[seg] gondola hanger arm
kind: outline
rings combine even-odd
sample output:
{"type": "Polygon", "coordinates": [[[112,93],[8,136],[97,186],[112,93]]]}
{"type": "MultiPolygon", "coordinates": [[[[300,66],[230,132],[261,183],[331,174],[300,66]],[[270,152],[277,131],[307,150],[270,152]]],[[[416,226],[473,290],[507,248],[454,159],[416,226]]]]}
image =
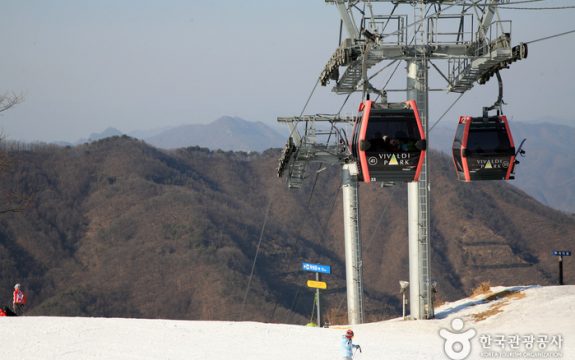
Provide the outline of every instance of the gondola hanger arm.
{"type": "Polygon", "coordinates": [[[505,104],[503,100],[503,84],[501,76],[498,70],[495,72],[498,82],[498,97],[496,101],[492,106],[483,108],[483,118],[487,118],[488,116],[489,111],[493,110],[497,110],[497,115],[499,115],[503,114],[502,107],[505,104]]]}

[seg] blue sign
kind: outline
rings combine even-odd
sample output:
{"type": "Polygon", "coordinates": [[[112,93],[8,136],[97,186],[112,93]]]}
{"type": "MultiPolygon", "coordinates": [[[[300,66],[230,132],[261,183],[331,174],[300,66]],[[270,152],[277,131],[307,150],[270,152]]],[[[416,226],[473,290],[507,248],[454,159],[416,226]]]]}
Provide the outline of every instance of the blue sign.
{"type": "Polygon", "coordinates": [[[331,274],[331,267],[328,265],[314,264],[302,262],[302,269],[305,271],[316,272],[318,273],[331,274]]]}
{"type": "Polygon", "coordinates": [[[554,250],[553,252],[553,256],[571,256],[571,252],[570,250],[560,251],[554,250]]]}

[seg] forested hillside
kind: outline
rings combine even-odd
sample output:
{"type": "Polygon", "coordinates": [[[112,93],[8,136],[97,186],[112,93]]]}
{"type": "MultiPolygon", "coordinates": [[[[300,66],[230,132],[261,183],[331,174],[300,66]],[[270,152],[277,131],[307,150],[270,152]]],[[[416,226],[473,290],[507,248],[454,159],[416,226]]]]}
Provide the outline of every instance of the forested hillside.
{"type": "MultiPolygon", "coordinates": [[[[30,314],[46,315],[142,317],[147,318],[253,320],[272,322],[303,323],[309,321],[314,294],[304,286],[310,274],[300,271],[302,261],[331,264],[333,274],[324,276],[329,288],[323,294],[323,309],[331,323],[346,317],[343,232],[339,172],[336,168],[321,173],[312,194],[313,178],[299,191],[290,191],[284,181],[274,176],[280,149],[256,153],[212,151],[196,147],[170,151],[160,150],[129,137],[117,137],[75,147],[41,147],[31,150],[10,152],[11,166],[2,174],[1,189],[30,195],[32,201],[24,211],[0,216],[0,301],[8,304],[12,285],[20,281],[28,293],[30,314]],[[253,261],[260,242],[259,251],[250,283],[253,261]]],[[[575,218],[543,206],[505,182],[460,184],[454,178],[451,160],[438,153],[431,153],[431,169],[433,277],[439,284],[439,299],[455,299],[463,296],[483,280],[496,284],[554,284],[557,264],[550,250],[568,246],[569,234],[575,234],[575,218]]],[[[360,196],[367,320],[396,316],[400,310],[398,281],[408,279],[406,186],[388,188],[361,185],[360,196]]],[[[575,273],[574,263],[566,260],[566,275],[575,273]]]]}

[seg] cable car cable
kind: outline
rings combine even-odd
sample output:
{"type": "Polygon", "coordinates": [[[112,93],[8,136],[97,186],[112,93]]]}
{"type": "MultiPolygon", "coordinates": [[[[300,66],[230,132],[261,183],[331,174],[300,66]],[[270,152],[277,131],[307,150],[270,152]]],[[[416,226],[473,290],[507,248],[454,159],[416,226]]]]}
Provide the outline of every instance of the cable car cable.
{"type": "Polygon", "coordinates": [[[291,322],[295,313],[295,311],[294,311],[297,304],[297,300],[298,300],[301,289],[301,287],[297,287],[297,290],[295,295],[292,301],[292,305],[290,307],[290,314],[287,316],[289,316],[287,320],[288,323],[292,323],[291,322]]]}
{"type": "Polygon", "coordinates": [[[255,271],[255,267],[260,248],[262,241],[264,232],[267,222],[272,203],[272,200],[270,199],[265,213],[264,220],[260,233],[255,255],[252,264],[251,271],[247,286],[244,295],[240,313],[240,322],[242,319],[245,306],[247,299],[248,294],[250,289],[253,276],[255,271]]]}
{"type": "Polygon", "coordinates": [[[569,179],[565,182],[555,185],[555,187],[560,187],[570,184],[571,182],[575,182],[575,177],[574,177],[570,179],[569,179]]]}
{"type": "Polygon", "coordinates": [[[498,7],[499,9],[508,10],[560,10],[571,9],[575,9],[575,6],[565,5],[566,6],[546,7],[511,7],[499,5],[498,7]]]}
{"type": "Polygon", "coordinates": [[[340,115],[341,113],[341,112],[345,106],[350,97],[353,93],[354,92],[350,92],[346,97],[338,112],[337,111],[337,115],[340,115]]]}
{"type": "Polygon", "coordinates": [[[385,205],[381,211],[379,218],[374,227],[374,229],[371,235],[368,239],[369,241],[367,242],[371,242],[374,239],[377,232],[377,230],[383,219],[384,215],[386,215],[386,210],[388,209],[389,203],[385,203],[385,205]]]}
{"type": "Polygon", "coordinates": [[[398,62],[392,73],[389,77],[387,81],[384,85],[382,89],[382,90],[386,90],[385,89],[389,83],[390,82],[397,71],[401,63],[402,62],[398,62]]]}
{"type": "Polygon", "coordinates": [[[317,87],[320,82],[320,79],[318,78],[314,86],[307,99],[301,112],[300,113],[300,117],[303,116],[304,113],[317,87]]]}
{"type": "Polygon", "coordinates": [[[550,39],[557,37],[563,36],[568,34],[575,33],[575,30],[571,30],[562,33],[553,35],[538,39],[523,43],[525,44],[529,44],[533,43],[550,39]]]}
{"type": "Polygon", "coordinates": [[[380,69],[375,73],[369,77],[369,80],[373,79],[375,77],[381,73],[381,72],[389,67],[399,61],[400,60],[396,59],[394,60],[382,68],[380,69]]]}
{"type": "Polygon", "coordinates": [[[446,75],[440,70],[438,66],[434,64],[431,60],[428,60],[428,63],[432,65],[432,66],[443,79],[451,86],[452,84],[446,75]]]}
{"type": "Polygon", "coordinates": [[[495,6],[507,5],[511,5],[527,3],[532,3],[537,2],[548,1],[546,0],[518,0],[520,1],[509,2],[505,4],[496,4],[495,6]]]}
{"type": "Polygon", "coordinates": [[[394,7],[389,15],[385,24],[382,29],[382,33],[384,32],[387,27],[387,26],[390,22],[391,18],[393,15],[395,11],[399,5],[399,3],[396,3],[394,6],[394,7]]]}
{"type": "Polygon", "coordinates": [[[459,96],[448,108],[438,120],[429,128],[428,133],[432,131],[433,129],[445,116],[453,107],[459,100],[463,97],[464,93],[461,93],[459,96]]]}

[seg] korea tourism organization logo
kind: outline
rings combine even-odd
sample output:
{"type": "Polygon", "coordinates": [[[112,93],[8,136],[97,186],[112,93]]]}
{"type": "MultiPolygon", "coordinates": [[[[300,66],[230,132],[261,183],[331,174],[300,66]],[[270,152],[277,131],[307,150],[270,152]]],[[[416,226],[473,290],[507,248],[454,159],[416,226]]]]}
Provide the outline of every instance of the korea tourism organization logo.
{"type": "Polygon", "coordinates": [[[454,360],[464,360],[471,354],[471,340],[476,334],[476,329],[469,329],[463,332],[464,324],[462,319],[456,318],[451,321],[451,327],[453,331],[446,329],[441,329],[439,333],[444,340],[444,352],[449,359],[454,360]]]}
{"type": "Polygon", "coordinates": [[[535,334],[531,333],[521,334],[498,334],[484,333],[478,335],[476,330],[472,328],[464,329],[464,320],[457,318],[451,321],[451,329],[442,328],[439,332],[440,337],[444,339],[443,351],[449,360],[462,360],[471,359],[472,350],[476,348],[479,352],[479,357],[474,356],[473,359],[481,358],[484,359],[548,359],[563,358],[563,350],[564,339],[561,334],[535,334]]]}

